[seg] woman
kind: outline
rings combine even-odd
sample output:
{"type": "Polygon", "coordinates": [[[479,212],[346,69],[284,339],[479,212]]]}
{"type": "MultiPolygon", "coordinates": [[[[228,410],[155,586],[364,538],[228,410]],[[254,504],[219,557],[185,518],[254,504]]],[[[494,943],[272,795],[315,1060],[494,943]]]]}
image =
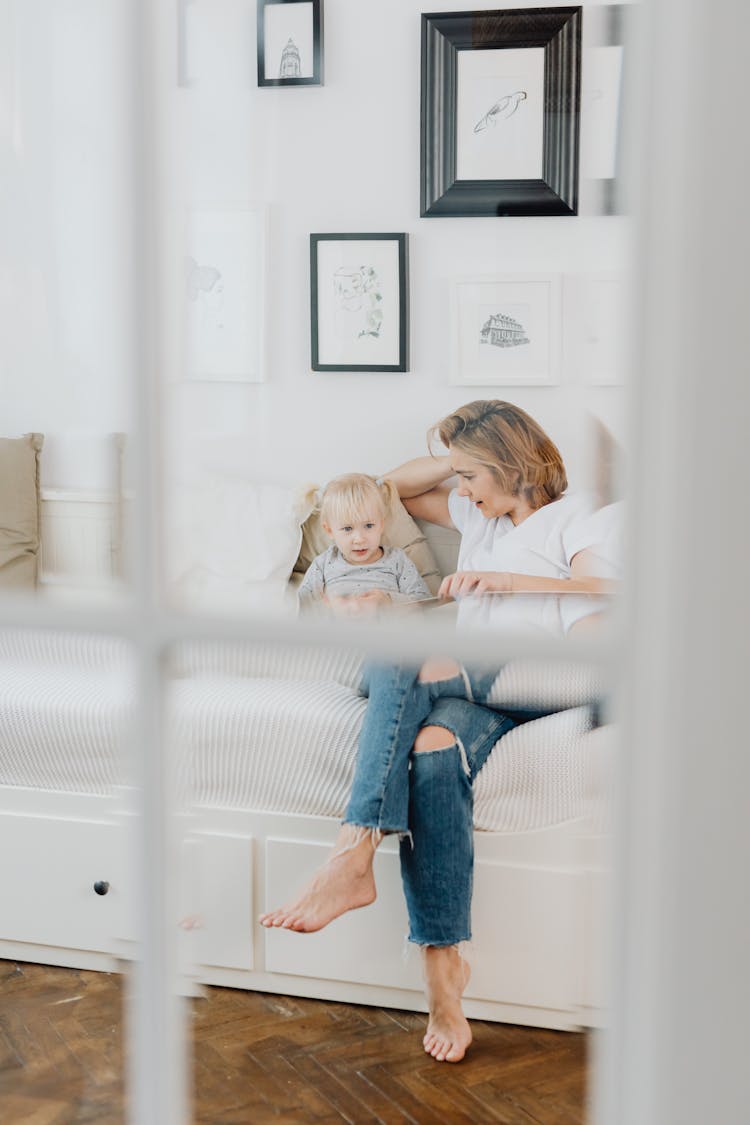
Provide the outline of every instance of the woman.
{"type": "MultiPolygon", "coordinates": [[[[423,1048],[439,1061],[460,1061],[472,1038],[460,1003],[469,973],[457,947],[469,938],[473,861],[473,813],[472,784],[496,742],[516,724],[543,712],[513,714],[485,706],[497,672],[473,673],[449,659],[429,660],[422,668],[370,667],[362,690],[370,697],[361,733],[354,783],[347,813],[331,857],[294,902],[260,917],[262,924],[307,932],[317,931],[344,912],[373,902],[376,894],[372,868],[374,851],[386,833],[399,833],[402,877],[410,921],[410,940],[423,947],[429,1020],[423,1048]]],[[[389,474],[411,515],[459,530],[462,536],[457,571],[443,580],[440,594],[460,600],[459,621],[478,612],[492,625],[495,599],[477,597],[489,592],[602,592],[609,584],[591,575],[596,542],[588,542],[589,507],[582,498],[566,495],[567,480],[560,452],[538,424],[520,408],[501,401],[476,401],[459,409],[434,427],[449,455],[415,459],[389,474]],[[457,475],[460,485],[452,491],[444,482],[457,475]]]]}

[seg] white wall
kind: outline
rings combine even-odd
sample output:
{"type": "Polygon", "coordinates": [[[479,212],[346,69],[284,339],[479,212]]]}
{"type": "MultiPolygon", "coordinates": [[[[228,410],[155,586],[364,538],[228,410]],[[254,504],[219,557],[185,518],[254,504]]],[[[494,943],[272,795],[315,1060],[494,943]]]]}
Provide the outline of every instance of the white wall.
{"type": "Polygon", "coordinates": [[[104,486],[109,471],[102,434],[129,427],[127,380],[130,372],[129,257],[132,240],[128,147],[129,65],[123,41],[124,11],[122,0],[67,0],[53,5],[46,0],[2,0],[0,7],[0,149],[4,188],[0,219],[0,401],[2,405],[2,432],[10,435],[30,430],[71,436],[56,449],[54,438],[49,441],[44,468],[53,483],[104,486]]]}
{"type": "MultiPolygon", "coordinates": [[[[536,415],[562,447],[573,479],[581,480],[585,461],[585,409],[593,410],[619,433],[622,390],[609,387],[585,387],[568,373],[557,388],[462,388],[448,385],[450,278],[494,273],[612,271],[621,267],[629,235],[623,220],[597,216],[487,219],[419,219],[420,11],[455,10],[455,0],[325,0],[325,87],[259,90],[255,75],[255,4],[244,0],[192,0],[186,5],[188,89],[176,85],[177,34],[164,59],[166,122],[161,153],[167,170],[165,246],[176,282],[183,253],[178,234],[189,206],[228,207],[262,203],[269,205],[268,282],[266,298],[267,382],[263,385],[193,383],[181,379],[175,333],[167,348],[165,414],[185,465],[239,467],[270,479],[321,479],[351,468],[380,471],[424,449],[424,433],[431,423],[461,402],[477,397],[509,397],[536,415]],[[408,374],[346,374],[310,372],[308,238],[311,231],[408,231],[411,241],[411,368],[408,374]]],[[[39,162],[18,157],[11,168],[15,221],[37,235],[19,242],[9,282],[32,273],[43,295],[33,307],[33,323],[13,331],[3,393],[4,431],[47,430],[46,483],[91,483],[95,458],[72,438],[60,443],[55,435],[128,429],[127,350],[128,323],[117,287],[126,261],[127,198],[123,148],[114,141],[127,87],[117,44],[117,3],[67,0],[54,6],[55,19],[37,20],[32,34],[32,9],[46,8],[42,0],[6,7],[18,31],[13,61],[28,88],[16,113],[34,122],[39,162]],[[62,103],[82,125],[79,138],[59,124],[62,103]]]]}

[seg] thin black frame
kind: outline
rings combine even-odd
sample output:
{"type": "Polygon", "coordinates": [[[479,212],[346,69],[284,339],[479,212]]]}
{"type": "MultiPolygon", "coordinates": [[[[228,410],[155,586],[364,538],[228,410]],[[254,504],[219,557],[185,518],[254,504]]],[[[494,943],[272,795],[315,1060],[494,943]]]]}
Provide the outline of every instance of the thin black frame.
{"type": "Polygon", "coordinates": [[[257,0],[257,83],[259,87],[323,86],[323,0],[257,0]],[[313,75],[309,77],[289,78],[268,78],[265,74],[265,11],[267,7],[281,5],[290,5],[294,3],[312,3],[313,29],[313,75]]]}
{"type": "Polygon", "coordinates": [[[577,215],[578,181],[582,7],[570,7],[422,14],[421,97],[421,179],[420,212],[422,217],[577,215]],[[543,175],[541,179],[516,180],[457,180],[457,67],[459,50],[544,48],[544,100],[543,175]]]}
{"type": "Polygon", "coordinates": [[[310,237],[310,287],[311,309],[311,367],[314,372],[407,372],[409,360],[409,303],[408,280],[408,233],[312,233],[310,237]],[[318,244],[323,241],[356,241],[394,241],[398,243],[399,317],[399,363],[391,365],[323,364],[319,363],[318,244]]]}

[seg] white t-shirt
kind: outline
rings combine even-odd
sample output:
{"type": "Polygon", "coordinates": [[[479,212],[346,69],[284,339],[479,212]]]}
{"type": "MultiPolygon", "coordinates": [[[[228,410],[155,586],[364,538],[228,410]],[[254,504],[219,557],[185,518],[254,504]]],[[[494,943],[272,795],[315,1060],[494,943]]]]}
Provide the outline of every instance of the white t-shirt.
{"type": "MultiPolygon", "coordinates": [[[[596,547],[601,538],[611,533],[613,515],[597,521],[593,499],[585,494],[567,494],[537,510],[516,526],[508,516],[486,519],[467,497],[461,497],[455,489],[449,494],[449,510],[452,521],[462,535],[457,569],[517,573],[564,579],[569,578],[571,561],[579,551],[596,547]]],[[[459,625],[487,626],[525,632],[538,631],[560,634],[570,625],[561,613],[561,605],[570,595],[522,595],[462,598],[459,608],[459,625]]]]}

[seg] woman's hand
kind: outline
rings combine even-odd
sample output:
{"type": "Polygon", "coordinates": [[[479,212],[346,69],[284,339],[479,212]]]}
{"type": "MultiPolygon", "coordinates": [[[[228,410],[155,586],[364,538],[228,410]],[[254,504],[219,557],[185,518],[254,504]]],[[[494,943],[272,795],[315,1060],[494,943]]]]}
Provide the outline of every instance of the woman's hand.
{"type": "Polygon", "coordinates": [[[505,572],[467,571],[460,571],[444,577],[438,596],[448,598],[458,598],[473,594],[481,594],[491,592],[505,593],[513,591],[513,575],[505,572]]]}

